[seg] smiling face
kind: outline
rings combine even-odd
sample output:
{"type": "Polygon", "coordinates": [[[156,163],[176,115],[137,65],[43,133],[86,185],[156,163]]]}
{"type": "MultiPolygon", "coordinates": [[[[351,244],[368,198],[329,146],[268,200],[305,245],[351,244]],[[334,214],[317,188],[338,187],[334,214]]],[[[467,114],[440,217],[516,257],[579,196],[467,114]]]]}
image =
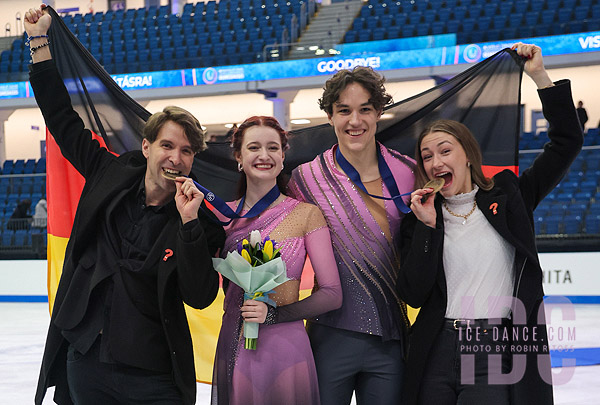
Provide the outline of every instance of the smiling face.
{"type": "Polygon", "coordinates": [[[342,152],[346,152],[355,153],[364,151],[370,147],[374,147],[375,143],[375,135],[377,127],[377,123],[381,115],[381,111],[377,111],[369,100],[371,95],[360,83],[352,82],[340,94],[338,99],[333,105],[333,110],[331,115],[328,114],[329,121],[334,128],[338,143],[342,152]]]}
{"type": "Polygon", "coordinates": [[[424,171],[429,179],[440,177],[444,178],[445,184],[440,193],[446,198],[454,195],[468,192],[472,190],[472,184],[471,171],[468,165],[468,159],[464,150],[457,138],[445,132],[436,131],[424,136],[420,145],[420,152],[423,163],[424,171]]]}
{"type": "Polygon", "coordinates": [[[172,121],[166,121],[158,133],[156,140],[151,143],[147,139],[143,139],[142,144],[142,151],[147,160],[147,166],[145,179],[146,191],[147,195],[152,194],[149,198],[156,198],[161,199],[172,195],[175,191],[175,182],[164,177],[161,173],[166,172],[174,174],[187,176],[191,172],[194,156],[194,152],[182,126],[172,121]]]}
{"type": "Polygon", "coordinates": [[[247,179],[249,183],[253,183],[263,181],[275,182],[277,177],[283,168],[284,154],[282,147],[280,134],[273,128],[266,126],[260,126],[258,125],[247,128],[244,133],[240,152],[236,154],[236,159],[242,166],[247,179]]]}

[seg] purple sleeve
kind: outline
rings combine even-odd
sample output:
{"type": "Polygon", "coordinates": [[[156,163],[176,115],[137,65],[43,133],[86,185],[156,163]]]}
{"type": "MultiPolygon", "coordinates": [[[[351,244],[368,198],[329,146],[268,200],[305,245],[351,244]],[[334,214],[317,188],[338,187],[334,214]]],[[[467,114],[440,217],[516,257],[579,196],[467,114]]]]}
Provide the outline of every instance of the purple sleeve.
{"type": "Polygon", "coordinates": [[[292,321],[314,317],[321,314],[341,307],[342,301],[342,293],[337,266],[334,256],[329,231],[327,227],[322,227],[308,234],[305,238],[305,243],[308,254],[311,260],[319,288],[309,296],[302,300],[291,304],[278,307],[275,323],[292,321]]]}

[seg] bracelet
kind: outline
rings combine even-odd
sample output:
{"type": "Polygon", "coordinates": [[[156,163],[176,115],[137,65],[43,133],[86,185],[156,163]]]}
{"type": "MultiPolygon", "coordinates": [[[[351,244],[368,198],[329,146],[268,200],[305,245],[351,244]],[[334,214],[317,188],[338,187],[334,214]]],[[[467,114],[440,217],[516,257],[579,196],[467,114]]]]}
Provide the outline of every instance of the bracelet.
{"type": "Polygon", "coordinates": [[[49,46],[49,40],[48,42],[41,44],[41,45],[30,48],[30,55],[32,59],[33,57],[35,52],[41,48],[48,46],[49,46]]]}
{"type": "Polygon", "coordinates": [[[47,34],[43,35],[33,36],[30,36],[28,37],[25,43],[26,46],[30,46],[29,45],[31,41],[31,40],[39,38],[49,38],[47,34]]]}

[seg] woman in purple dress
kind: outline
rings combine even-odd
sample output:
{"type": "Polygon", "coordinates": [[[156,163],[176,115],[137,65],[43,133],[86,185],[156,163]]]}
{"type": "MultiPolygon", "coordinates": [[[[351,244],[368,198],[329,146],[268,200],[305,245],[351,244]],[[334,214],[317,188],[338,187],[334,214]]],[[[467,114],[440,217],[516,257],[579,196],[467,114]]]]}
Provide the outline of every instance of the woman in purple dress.
{"type": "MultiPolygon", "coordinates": [[[[341,288],[327,224],[318,208],[280,194],[261,214],[253,218],[235,220],[225,228],[227,236],[222,256],[236,249],[239,242],[248,238],[251,231],[259,230],[262,240],[268,236],[276,243],[286,264],[288,281],[276,288],[270,296],[276,303],[277,308],[255,300],[243,300],[243,289],[230,282],[226,289],[223,320],[217,347],[213,379],[212,404],[320,404],[318,385],[313,355],[302,320],[340,307],[342,302],[341,288]],[[307,253],[310,257],[318,286],[309,297],[299,301],[300,280],[307,253]],[[260,323],[258,350],[244,350],[242,320],[260,323]]],[[[283,164],[287,142],[286,133],[273,117],[250,117],[233,134],[233,147],[239,170],[244,172],[240,192],[244,199],[230,202],[230,206],[235,210],[243,200],[242,215],[269,193],[277,183],[283,164]]]]}

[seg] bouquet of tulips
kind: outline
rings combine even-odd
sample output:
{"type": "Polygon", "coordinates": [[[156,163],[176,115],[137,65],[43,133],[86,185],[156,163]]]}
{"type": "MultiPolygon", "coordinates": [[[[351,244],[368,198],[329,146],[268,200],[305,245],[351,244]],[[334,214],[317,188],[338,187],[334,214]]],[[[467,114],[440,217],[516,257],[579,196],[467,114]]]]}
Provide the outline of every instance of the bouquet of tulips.
{"type": "MultiPolygon", "coordinates": [[[[228,252],[225,259],[214,258],[213,263],[216,270],[223,276],[242,288],[245,292],[244,299],[254,299],[275,306],[275,302],[268,297],[274,288],[287,281],[286,272],[286,266],[280,256],[280,249],[276,249],[276,243],[268,238],[262,240],[259,231],[251,231],[249,239],[245,239],[239,244],[236,251],[228,252]]],[[[257,323],[244,323],[245,349],[256,350],[259,326],[257,323]]]]}

